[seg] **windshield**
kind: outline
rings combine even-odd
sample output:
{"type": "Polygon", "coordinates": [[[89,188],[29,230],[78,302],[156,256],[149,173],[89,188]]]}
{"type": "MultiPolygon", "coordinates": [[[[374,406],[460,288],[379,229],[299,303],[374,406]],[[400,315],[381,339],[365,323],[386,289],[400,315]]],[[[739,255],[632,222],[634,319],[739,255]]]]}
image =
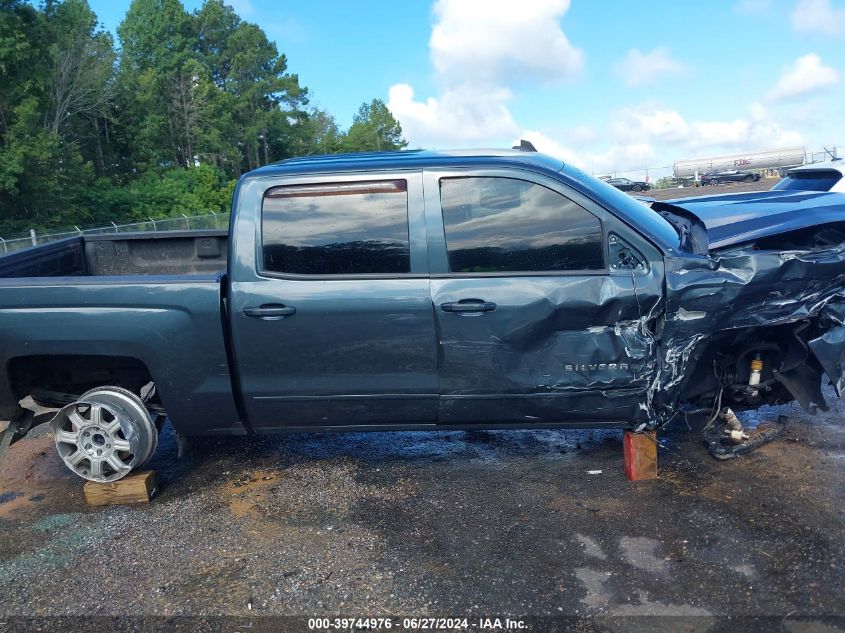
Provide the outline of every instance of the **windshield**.
{"type": "Polygon", "coordinates": [[[842,175],[839,171],[832,169],[821,169],[819,170],[805,170],[789,172],[786,177],[775,185],[771,190],[825,191],[829,191],[833,185],[841,179],[842,175]]]}

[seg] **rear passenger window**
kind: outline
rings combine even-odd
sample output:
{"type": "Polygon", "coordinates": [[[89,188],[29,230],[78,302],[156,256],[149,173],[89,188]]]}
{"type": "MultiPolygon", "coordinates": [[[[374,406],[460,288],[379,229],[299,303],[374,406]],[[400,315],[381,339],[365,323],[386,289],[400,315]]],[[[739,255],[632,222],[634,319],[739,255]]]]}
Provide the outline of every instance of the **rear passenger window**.
{"type": "Polygon", "coordinates": [[[405,180],[384,180],[273,187],[265,192],[262,208],[262,231],[263,269],[268,272],[302,274],[360,274],[375,273],[390,274],[410,272],[410,254],[407,213],[407,184],[405,180]]]}
{"type": "Polygon", "coordinates": [[[450,271],[463,273],[480,272],[532,272],[604,269],[601,224],[597,218],[571,200],[541,185],[511,178],[469,177],[465,178],[445,178],[440,181],[441,199],[450,271]]]}

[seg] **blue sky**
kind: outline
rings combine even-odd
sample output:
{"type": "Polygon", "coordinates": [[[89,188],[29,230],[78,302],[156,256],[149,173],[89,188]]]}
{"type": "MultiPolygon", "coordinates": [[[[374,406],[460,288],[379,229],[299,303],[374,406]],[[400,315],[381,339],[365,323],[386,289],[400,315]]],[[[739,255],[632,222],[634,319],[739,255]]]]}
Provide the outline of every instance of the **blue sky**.
{"type": "MultiPolygon", "coordinates": [[[[517,138],[530,138],[538,148],[596,173],[632,171],[628,176],[661,175],[677,159],[803,144],[810,151],[839,144],[845,154],[845,0],[713,0],[705,2],[642,0],[636,3],[620,0],[356,0],[232,0],[231,4],[244,19],[259,24],[288,57],[289,67],[311,91],[313,102],[335,114],[340,125],[347,126],[360,103],[378,97],[388,103],[413,147],[509,146],[517,138]]],[[[111,0],[88,0],[106,28],[114,31],[130,3],[111,0]]],[[[202,2],[186,0],[189,11],[202,2]]]]}

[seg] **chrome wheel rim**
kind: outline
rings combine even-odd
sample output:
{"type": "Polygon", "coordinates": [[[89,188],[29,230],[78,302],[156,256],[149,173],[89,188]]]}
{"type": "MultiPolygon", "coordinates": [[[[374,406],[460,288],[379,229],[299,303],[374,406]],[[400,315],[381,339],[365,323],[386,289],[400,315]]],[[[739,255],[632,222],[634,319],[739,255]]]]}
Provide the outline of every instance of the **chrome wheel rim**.
{"type": "Polygon", "coordinates": [[[158,440],[158,429],[155,424],[152,416],[140,397],[128,390],[117,387],[104,387],[93,389],[82,395],[80,399],[99,403],[119,409],[128,425],[124,430],[128,438],[138,437],[139,449],[138,459],[133,468],[141,467],[148,461],[157,448],[158,440]]]}
{"type": "Polygon", "coordinates": [[[66,466],[79,476],[92,481],[107,482],[119,479],[130,472],[134,464],[138,450],[137,440],[133,442],[126,437],[119,419],[119,412],[105,405],[92,402],[79,401],[63,408],[55,417],[52,424],[57,449],[66,466]]]}
{"type": "Polygon", "coordinates": [[[58,453],[67,467],[76,474],[91,481],[109,482],[118,480],[146,462],[154,452],[157,445],[157,430],[148,411],[139,398],[130,392],[118,388],[110,387],[94,389],[82,395],[78,401],[61,409],[51,422],[58,453]]]}

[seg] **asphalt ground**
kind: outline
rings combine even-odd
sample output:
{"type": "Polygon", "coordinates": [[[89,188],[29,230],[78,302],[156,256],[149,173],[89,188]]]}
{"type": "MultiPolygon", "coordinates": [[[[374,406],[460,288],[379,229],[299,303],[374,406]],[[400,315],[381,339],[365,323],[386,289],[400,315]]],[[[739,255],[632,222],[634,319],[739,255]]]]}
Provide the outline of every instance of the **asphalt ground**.
{"type": "Polygon", "coordinates": [[[658,190],[651,190],[646,192],[632,193],[632,195],[648,197],[660,200],[698,196],[763,191],[769,191],[780,179],[770,179],[772,178],[750,183],[727,183],[720,185],[708,185],[701,187],[692,187],[674,188],[658,190]]]}
{"type": "Polygon", "coordinates": [[[256,623],[272,623],[271,629],[307,630],[307,620],[279,621],[267,616],[435,616],[469,618],[470,626],[482,617],[546,617],[532,626],[577,631],[842,631],[845,608],[845,405],[829,392],[833,410],[814,418],[791,406],[765,410],[747,422],[791,415],[788,432],[748,456],[722,463],[709,456],[698,433],[681,422],[661,437],[659,480],[630,483],[624,477],[620,431],[505,431],[315,434],[223,439],[195,443],[181,460],[169,426],[150,465],[157,473],[161,491],[148,506],[87,507],[81,484],[60,462],[46,424],[12,447],[0,467],[0,587],[0,629],[31,624],[34,616],[99,616],[93,621],[41,620],[42,630],[114,628],[106,616],[129,619],[129,630],[157,630],[163,622],[182,622],[188,630],[255,630],[256,623]],[[215,616],[244,618],[212,627],[215,616]]]}

